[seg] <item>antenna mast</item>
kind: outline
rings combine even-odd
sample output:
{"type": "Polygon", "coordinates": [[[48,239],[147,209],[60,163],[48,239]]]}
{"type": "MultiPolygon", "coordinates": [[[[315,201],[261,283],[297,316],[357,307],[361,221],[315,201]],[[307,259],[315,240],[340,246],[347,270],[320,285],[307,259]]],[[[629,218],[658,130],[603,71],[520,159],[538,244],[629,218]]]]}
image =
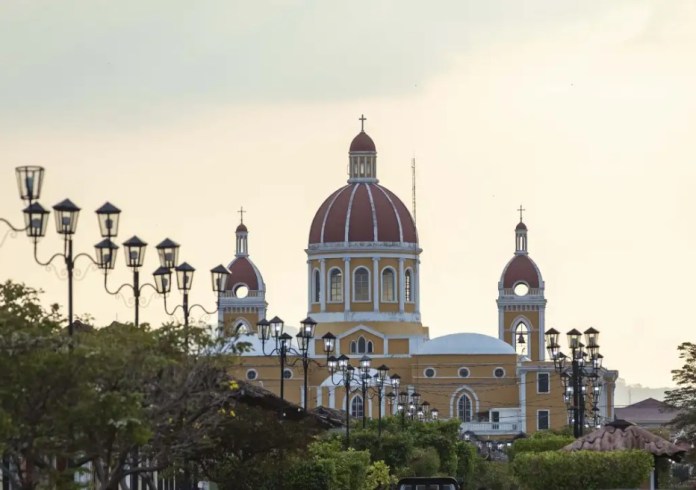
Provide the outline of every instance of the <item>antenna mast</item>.
{"type": "Polygon", "coordinates": [[[412,175],[412,211],[413,215],[414,223],[416,222],[416,161],[414,156],[411,163],[412,175]]]}

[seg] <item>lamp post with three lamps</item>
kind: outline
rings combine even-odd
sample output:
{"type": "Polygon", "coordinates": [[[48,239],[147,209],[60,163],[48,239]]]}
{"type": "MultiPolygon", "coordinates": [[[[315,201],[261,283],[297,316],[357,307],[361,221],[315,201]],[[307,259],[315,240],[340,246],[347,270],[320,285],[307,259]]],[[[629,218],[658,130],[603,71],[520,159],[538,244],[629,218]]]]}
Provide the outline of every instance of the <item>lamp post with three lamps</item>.
{"type": "MultiPolygon", "coordinates": [[[[262,351],[265,356],[278,356],[280,367],[280,398],[284,399],[285,366],[294,363],[288,360],[288,356],[296,356],[302,362],[303,374],[303,409],[308,411],[308,375],[309,365],[313,360],[310,355],[310,345],[315,337],[316,322],[309,316],[300,322],[301,326],[296,336],[298,349],[292,347],[292,336],[285,332],[285,323],[276,315],[269,321],[263,319],[257,322],[257,334],[262,343],[262,351]],[[265,344],[272,338],[275,346],[267,353],[265,344]]],[[[329,332],[322,337],[324,352],[327,357],[332,353],[335,347],[335,336],[329,332]]]]}
{"type": "Polygon", "coordinates": [[[546,332],[547,349],[557,371],[560,375],[564,393],[564,400],[568,409],[569,421],[573,426],[573,433],[576,438],[582,436],[586,421],[585,414],[588,402],[593,414],[593,425],[599,425],[599,411],[598,404],[602,389],[602,383],[599,375],[602,367],[603,355],[599,353],[599,346],[598,341],[599,331],[591,327],[584,332],[586,344],[581,342],[582,333],[576,329],[570,330],[567,334],[570,357],[565,354],[560,350],[559,338],[560,332],[552,328],[546,332]],[[570,358],[570,366],[567,365],[570,358]]]}
{"type": "Polygon", "coordinates": [[[338,358],[329,357],[327,366],[331,375],[331,380],[334,386],[343,386],[345,397],[346,419],[346,447],[350,447],[350,394],[360,392],[362,396],[363,405],[362,416],[362,426],[366,427],[367,414],[365,407],[365,402],[368,397],[378,397],[378,433],[381,437],[382,409],[382,400],[384,396],[384,388],[388,383],[392,388],[392,392],[397,391],[400,384],[400,378],[397,374],[388,379],[389,368],[383,365],[378,368],[374,377],[370,376],[371,360],[368,356],[361,357],[358,370],[350,364],[349,359],[346,355],[342,355],[338,358]],[[335,374],[340,374],[340,379],[335,379],[335,374]],[[369,390],[373,390],[372,395],[368,394],[369,390]],[[373,381],[374,385],[370,387],[370,381],[373,381]]]}

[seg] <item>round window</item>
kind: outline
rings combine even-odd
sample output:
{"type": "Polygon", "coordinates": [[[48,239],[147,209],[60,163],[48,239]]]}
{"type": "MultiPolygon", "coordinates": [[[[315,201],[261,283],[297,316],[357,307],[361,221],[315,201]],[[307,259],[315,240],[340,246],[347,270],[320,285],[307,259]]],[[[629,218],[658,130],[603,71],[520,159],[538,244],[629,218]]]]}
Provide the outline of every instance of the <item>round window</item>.
{"type": "Polygon", "coordinates": [[[496,378],[500,378],[504,377],[505,373],[504,369],[499,367],[494,370],[494,375],[496,378]]]}
{"type": "Polygon", "coordinates": [[[240,284],[235,287],[234,292],[235,297],[239,298],[243,298],[247,297],[249,292],[249,288],[245,285],[244,284],[240,284]]]}
{"type": "Polygon", "coordinates": [[[458,372],[460,377],[465,378],[469,377],[470,376],[470,372],[468,368],[464,367],[461,367],[458,372]]]}
{"type": "Polygon", "coordinates": [[[519,283],[514,286],[514,293],[518,296],[524,296],[528,294],[529,292],[529,287],[527,284],[523,283],[519,283]]]}
{"type": "Polygon", "coordinates": [[[288,369],[285,369],[283,375],[284,378],[286,379],[290,379],[293,377],[293,373],[292,370],[288,369]]]}
{"type": "Polygon", "coordinates": [[[251,369],[247,371],[246,376],[248,380],[254,380],[256,379],[258,375],[256,371],[252,369],[251,369]]]}
{"type": "Polygon", "coordinates": [[[426,368],[424,371],[424,375],[429,378],[433,378],[435,376],[436,372],[434,368],[426,368]]]}

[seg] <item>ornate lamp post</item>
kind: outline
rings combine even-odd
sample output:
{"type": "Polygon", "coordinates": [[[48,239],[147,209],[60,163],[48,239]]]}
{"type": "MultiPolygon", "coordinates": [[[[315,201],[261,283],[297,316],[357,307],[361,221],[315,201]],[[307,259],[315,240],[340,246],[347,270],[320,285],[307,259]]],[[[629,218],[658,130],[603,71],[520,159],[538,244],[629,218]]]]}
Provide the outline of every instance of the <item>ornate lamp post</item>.
{"type": "Polygon", "coordinates": [[[397,406],[397,410],[401,417],[401,422],[402,430],[405,426],[405,424],[407,413],[410,420],[415,420],[424,422],[437,420],[439,417],[439,410],[432,407],[428,401],[423,401],[421,404],[421,395],[416,392],[410,393],[403,391],[398,394],[399,402],[397,406]]]}
{"type": "MultiPolygon", "coordinates": [[[[20,166],[15,169],[19,194],[21,200],[25,201],[28,207],[32,205],[35,201],[39,199],[42,187],[44,174],[44,168],[39,166],[20,166]]],[[[4,218],[0,218],[0,222],[4,223],[10,228],[10,232],[14,237],[17,232],[27,231],[31,225],[30,223],[25,221],[25,225],[23,228],[17,227],[4,218]]],[[[3,239],[0,244],[5,241],[3,239]]]]}
{"type": "MultiPolygon", "coordinates": [[[[385,395],[386,386],[392,386],[392,398],[395,397],[394,392],[398,391],[400,384],[400,375],[394,374],[390,379],[388,376],[389,368],[384,364],[377,368],[377,373],[373,376],[369,375],[371,360],[368,356],[363,356],[360,362],[360,367],[362,375],[361,380],[361,384],[362,398],[365,404],[367,399],[377,399],[378,411],[378,436],[381,437],[382,427],[382,401],[385,395]]],[[[366,428],[366,413],[365,406],[363,406],[363,428],[366,428]]]]}
{"type": "Polygon", "coordinates": [[[191,311],[197,307],[207,314],[211,315],[217,312],[227,276],[231,273],[222,265],[217,266],[211,270],[212,286],[213,290],[217,295],[215,310],[209,311],[203,306],[199,304],[189,305],[189,295],[192,285],[195,268],[185,262],[175,266],[178,258],[179,245],[167,239],[156,246],[160,261],[160,267],[153,273],[156,291],[163,296],[165,309],[168,315],[173,315],[181,307],[184,319],[184,341],[185,353],[189,352],[189,319],[191,311]],[[176,273],[177,287],[182,294],[182,303],[169,312],[167,305],[167,295],[171,291],[172,275],[172,267],[176,273]]]}
{"type": "MultiPolygon", "coordinates": [[[[311,359],[309,353],[311,343],[315,337],[316,322],[309,316],[300,322],[301,326],[296,336],[298,349],[291,347],[292,337],[284,331],[284,322],[276,316],[269,321],[263,319],[257,323],[257,333],[262,342],[262,350],[265,356],[278,356],[280,364],[280,397],[284,400],[284,384],[286,364],[294,364],[288,361],[288,356],[296,356],[302,362],[303,372],[303,409],[308,410],[308,370],[311,359]],[[274,347],[266,353],[265,344],[273,337],[274,347]]],[[[322,337],[324,350],[327,357],[332,353],[335,347],[335,335],[328,333],[322,337]]]]}
{"type": "Polygon", "coordinates": [[[570,330],[567,334],[570,357],[560,351],[559,337],[560,333],[552,328],[546,332],[547,349],[557,371],[560,375],[564,393],[564,400],[568,409],[569,421],[573,426],[573,433],[576,438],[582,435],[585,425],[585,414],[588,404],[593,414],[593,421],[595,425],[599,423],[598,404],[602,388],[602,383],[599,374],[602,367],[603,357],[599,352],[598,336],[600,332],[591,327],[585,331],[585,343],[581,343],[582,333],[575,329],[570,330]],[[567,365],[570,358],[570,366],[567,365]]]}

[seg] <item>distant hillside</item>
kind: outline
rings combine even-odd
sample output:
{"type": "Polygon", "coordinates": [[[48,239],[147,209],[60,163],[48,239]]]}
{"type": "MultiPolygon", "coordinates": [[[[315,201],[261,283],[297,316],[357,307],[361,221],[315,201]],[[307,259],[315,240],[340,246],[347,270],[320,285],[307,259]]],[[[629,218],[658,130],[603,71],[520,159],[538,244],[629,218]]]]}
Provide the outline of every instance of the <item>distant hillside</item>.
{"type": "Polygon", "coordinates": [[[641,384],[630,384],[629,386],[623,378],[618,378],[616,385],[615,396],[615,407],[623,407],[640,401],[649,398],[653,398],[662,401],[664,400],[664,395],[666,390],[673,389],[672,387],[666,387],[654,388],[642,386],[641,384]]]}

